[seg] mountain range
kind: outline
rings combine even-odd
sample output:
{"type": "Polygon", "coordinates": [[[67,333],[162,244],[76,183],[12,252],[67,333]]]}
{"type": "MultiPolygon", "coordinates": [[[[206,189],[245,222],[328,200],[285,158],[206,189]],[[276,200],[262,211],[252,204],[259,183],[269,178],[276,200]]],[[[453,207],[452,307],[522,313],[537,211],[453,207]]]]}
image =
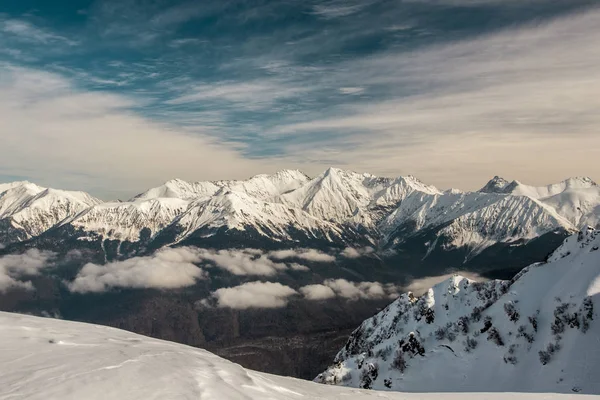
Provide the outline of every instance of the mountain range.
{"type": "MultiPolygon", "coordinates": [[[[154,251],[165,246],[190,245],[215,248],[246,247],[271,248],[304,247],[329,248],[373,248],[384,257],[405,257],[407,253],[420,264],[450,253],[456,267],[471,262],[486,251],[513,251],[510,247],[520,246],[547,235],[559,235],[558,240],[586,225],[598,226],[600,219],[600,187],[589,178],[571,178],[560,183],[543,187],[534,187],[496,177],[477,192],[463,192],[455,189],[443,191],[423,183],[411,176],[387,178],[332,168],[311,179],[300,171],[284,170],[272,175],[258,175],[244,181],[212,181],[191,183],[176,179],[146,191],[127,201],[103,202],[85,193],[43,188],[28,182],[17,182],[0,185],[0,243],[10,249],[31,247],[46,248],[57,251],[82,247],[101,253],[106,260],[121,259],[154,251]]],[[[544,251],[553,249],[559,243],[554,238],[544,251]]]]}

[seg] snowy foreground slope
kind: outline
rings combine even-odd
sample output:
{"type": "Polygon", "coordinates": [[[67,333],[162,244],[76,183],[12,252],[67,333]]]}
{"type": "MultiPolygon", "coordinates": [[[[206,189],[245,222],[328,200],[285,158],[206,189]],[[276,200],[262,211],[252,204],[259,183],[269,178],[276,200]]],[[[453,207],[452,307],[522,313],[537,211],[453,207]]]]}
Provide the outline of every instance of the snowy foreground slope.
{"type": "Polygon", "coordinates": [[[571,236],[545,262],[528,266],[511,281],[493,281],[478,283],[457,275],[435,286],[418,299],[410,293],[403,295],[378,314],[364,322],[352,335],[346,345],[338,354],[333,365],[314,380],[335,385],[413,392],[476,392],[480,391],[551,392],[600,394],[600,231],[588,228],[571,236]]]}
{"type": "Polygon", "coordinates": [[[90,400],[95,399],[146,400],[159,399],[238,400],[331,399],[426,400],[433,399],[462,400],[498,400],[507,398],[537,400],[568,399],[569,395],[549,394],[416,394],[386,393],[319,385],[315,383],[250,371],[203,350],[148,338],[112,328],[0,312],[0,399],[67,399],[90,400]]]}

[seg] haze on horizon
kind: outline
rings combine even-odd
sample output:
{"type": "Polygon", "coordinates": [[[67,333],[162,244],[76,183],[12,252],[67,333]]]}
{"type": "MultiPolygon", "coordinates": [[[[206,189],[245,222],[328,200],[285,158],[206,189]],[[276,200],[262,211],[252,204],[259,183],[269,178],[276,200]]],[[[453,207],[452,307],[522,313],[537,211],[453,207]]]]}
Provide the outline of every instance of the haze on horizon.
{"type": "Polygon", "coordinates": [[[494,175],[536,185],[553,183],[575,175],[600,180],[600,122],[600,8],[594,0],[553,1],[549,0],[332,0],[184,1],[84,0],[56,2],[25,0],[8,2],[0,11],[0,127],[2,134],[0,181],[29,180],[44,186],[83,190],[102,198],[125,198],[173,178],[190,180],[236,179],[293,168],[314,176],[330,166],[387,176],[411,175],[440,188],[479,189],[494,175]]]}

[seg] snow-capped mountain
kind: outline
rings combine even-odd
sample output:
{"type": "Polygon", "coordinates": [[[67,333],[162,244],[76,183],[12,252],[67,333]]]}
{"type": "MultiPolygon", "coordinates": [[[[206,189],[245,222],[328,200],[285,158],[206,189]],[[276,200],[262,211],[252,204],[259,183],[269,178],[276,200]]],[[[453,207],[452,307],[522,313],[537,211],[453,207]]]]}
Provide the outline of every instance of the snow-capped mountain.
{"type": "Polygon", "coordinates": [[[209,237],[213,235],[220,229],[232,230],[242,232],[251,229],[260,236],[276,241],[285,241],[292,242],[299,239],[322,238],[327,242],[336,243],[342,243],[350,239],[341,225],[317,218],[301,209],[287,207],[283,204],[265,201],[242,192],[222,188],[221,192],[211,197],[194,202],[183,215],[176,219],[173,225],[176,235],[173,242],[180,242],[194,234],[209,237]]]}
{"type": "MultiPolygon", "coordinates": [[[[338,399],[374,399],[374,394],[369,391],[320,385],[307,381],[255,372],[225,360],[207,351],[187,346],[155,339],[108,327],[0,312],[0,399],[23,398],[32,400],[105,399],[138,400],[169,399],[270,400],[311,399],[329,400],[338,399]]],[[[432,399],[455,400],[502,400],[506,394],[475,393],[433,394],[388,393],[377,393],[376,398],[383,400],[428,400],[432,399]]],[[[511,394],[511,398],[518,400],[560,400],[568,397],[557,394],[511,394]]]]}
{"type": "Polygon", "coordinates": [[[571,178],[556,184],[539,187],[529,186],[517,181],[509,182],[501,177],[495,177],[483,188],[479,191],[487,193],[499,193],[510,194],[518,196],[526,196],[539,201],[549,206],[575,226],[582,227],[587,225],[592,226],[600,226],[600,186],[589,178],[585,177],[581,177],[571,178]]]}
{"type": "Polygon", "coordinates": [[[94,239],[94,235],[104,239],[135,242],[140,240],[140,236],[144,230],[148,230],[148,235],[152,236],[168,225],[188,208],[190,202],[181,198],[166,198],[140,199],[128,202],[108,202],[95,205],[66,221],[61,225],[69,225],[92,235],[89,239],[94,239]]]}
{"type": "Polygon", "coordinates": [[[368,215],[380,208],[395,206],[409,194],[413,192],[432,194],[439,193],[437,189],[421,183],[413,177],[387,178],[378,177],[368,174],[360,174],[335,168],[330,168],[323,173],[296,190],[281,195],[276,200],[291,207],[300,208],[317,217],[325,220],[341,222],[352,221],[372,226],[379,218],[369,218],[368,215]]]}
{"type": "Polygon", "coordinates": [[[344,348],[338,353],[332,366],[316,378],[318,382],[335,385],[413,392],[427,391],[438,392],[485,391],[589,393],[600,394],[600,355],[597,351],[600,333],[600,231],[588,228],[569,237],[546,261],[528,266],[510,281],[493,280],[482,284],[456,275],[433,287],[419,298],[407,292],[378,314],[367,320],[352,334],[344,348]]]}
{"type": "Polygon", "coordinates": [[[65,220],[93,206],[101,203],[101,201],[84,192],[66,191],[46,188],[27,182],[17,182],[8,184],[0,185],[0,223],[2,234],[0,242],[4,243],[29,239],[41,234],[65,220]]]}
{"type": "MultiPolygon", "coordinates": [[[[110,248],[120,248],[119,242],[127,243],[128,252],[121,254],[114,252],[109,258],[120,257],[168,245],[184,244],[215,247],[227,245],[246,246],[250,243],[263,246],[283,247],[308,245],[307,241],[315,241],[326,247],[358,247],[368,245],[388,254],[410,254],[417,260],[430,258],[436,264],[438,255],[454,251],[457,264],[467,262],[489,247],[522,245],[553,232],[566,233],[574,231],[584,223],[597,224],[600,207],[599,187],[589,179],[578,178],[544,188],[533,188],[495,178],[479,192],[441,191],[412,177],[387,178],[331,168],[312,179],[299,171],[286,170],[270,175],[257,175],[247,180],[200,182],[191,183],[176,179],[142,193],[128,201],[103,203],[84,193],[45,189],[29,183],[0,184],[0,242],[8,244],[30,239],[33,247],[37,238],[48,246],[67,248],[86,241],[88,247],[100,249],[104,240],[118,243],[110,248]]],[[[548,253],[556,244],[549,245],[539,251],[548,253]]]]}
{"type": "Polygon", "coordinates": [[[149,190],[134,197],[132,200],[164,198],[177,198],[187,200],[191,200],[213,196],[222,189],[226,189],[232,191],[245,193],[253,197],[261,199],[267,199],[301,187],[310,180],[306,175],[299,171],[295,170],[283,170],[271,175],[261,174],[244,181],[233,180],[213,181],[190,183],[179,179],[171,180],[160,186],[149,190]]]}

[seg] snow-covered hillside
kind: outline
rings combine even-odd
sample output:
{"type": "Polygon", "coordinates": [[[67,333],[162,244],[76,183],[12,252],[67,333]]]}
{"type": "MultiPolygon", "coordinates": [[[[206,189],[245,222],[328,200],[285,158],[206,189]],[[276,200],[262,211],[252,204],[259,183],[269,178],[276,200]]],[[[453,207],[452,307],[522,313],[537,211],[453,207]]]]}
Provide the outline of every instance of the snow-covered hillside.
{"type": "Polygon", "coordinates": [[[39,235],[68,218],[101,202],[88,194],[83,192],[66,191],[44,188],[29,182],[16,182],[0,185],[0,219],[6,225],[5,238],[0,238],[0,242],[24,240],[39,235]]]}
{"type": "Polygon", "coordinates": [[[63,225],[70,225],[87,233],[109,239],[134,242],[139,240],[141,232],[145,229],[149,230],[149,234],[153,235],[171,223],[188,208],[189,201],[178,198],[158,198],[154,199],[140,199],[128,202],[110,202],[99,204],[88,209],[63,223],[63,225]]]}
{"type": "MultiPolygon", "coordinates": [[[[506,398],[507,394],[458,393],[454,394],[416,394],[384,393],[319,385],[315,383],[250,371],[203,350],[182,345],[153,339],[112,328],[8,313],[0,313],[0,399],[61,400],[75,399],[80,400],[109,399],[132,400],[174,399],[207,400],[286,400],[295,399],[318,400],[340,399],[421,400],[500,400],[506,398]]],[[[558,394],[509,394],[515,400],[555,400],[569,398],[558,394]]]]}
{"type": "Polygon", "coordinates": [[[495,177],[485,187],[481,189],[482,192],[491,193],[499,193],[510,194],[518,196],[526,196],[540,201],[551,207],[559,214],[576,226],[583,227],[587,225],[592,226],[600,226],[600,186],[589,178],[585,177],[581,177],[571,178],[556,184],[552,184],[547,186],[537,187],[526,185],[518,181],[509,182],[503,178],[495,177]]]}
{"type": "MultiPolygon", "coordinates": [[[[284,170],[271,175],[259,175],[240,181],[187,182],[175,179],[141,194],[128,201],[103,203],[84,193],[47,189],[25,182],[0,185],[0,243],[8,244],[46,235],[57,235],[61,240],[72,239],[102,242],[106,239],[137,244],[129,247],[131,254],[147,245],[153,249],[187,240],[192,245],[203,245],[202,241],[217,234],[233,232],[239,237],[297,246],[308,240],[317,240],[327,246],[342,247],[368,245],[377,249],[406,251],[402,246],[415,237],[423,237],[420,244],[411,248],[426,246],[425,254],[415,255],[419,259],[437,251],[466,249],[462,256],[466,261],[494,244],[523,243],[551,232],[572,232],[584,224],[597,225],[600,217],[600,187],[587,178],[577,178],[543,188],[530,187],[496,177],[479,192],[441,191],[412,177],[385,178],[331,168],[312,179],[297,170],[284,170]]],[[[44,238],[45,242],[65,246],[58,240],[44,238]]]]}
{"type": "Polygon", "coordinates": [[[344,230],[337,224],[319,219],[300,209],[290,208],[278,203],[265,201],[242,192],[223,190],[224,193],[205,199],[196,202],[179,218],[174,223],[180,233],[176,236],[176,241],[180,241],[195,232],[204,229],[208,235],[220,228],[232,229],[243,231],[248,227],[255,229],[257,233],[274,241],[286,240],[293,241],[298,232],[303,232],[308,237],[322,237],[331,242],[344,242],[344,230]]]}
{"type": "Polygon", "coordinates": [[[600,231],[588,228],[569,237],[545,262],[528,266],[511,281],[496,280],[480,283],[456,275],[435,286],[418,298],[409,293],[403,295],[378,314],[367,320],[354,332],[329,369],[317,377],[316,381],[333,385],[413,392],[507,391],[581,393],[600,394],[600,267],[600,231]]]}

